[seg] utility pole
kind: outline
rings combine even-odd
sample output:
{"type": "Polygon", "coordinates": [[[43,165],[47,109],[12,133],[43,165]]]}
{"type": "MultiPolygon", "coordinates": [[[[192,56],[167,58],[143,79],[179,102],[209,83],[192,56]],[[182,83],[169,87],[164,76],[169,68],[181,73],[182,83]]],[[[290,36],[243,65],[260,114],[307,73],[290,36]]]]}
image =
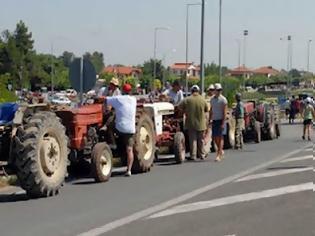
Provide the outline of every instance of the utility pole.
{"type": "Polygon", "coordinates": [[[201,88],[201,94],[205,93],[204,92],[204,30],[205,10],[205,0],[202,0],[201,15],[201,44],[200,61],[200,70],[201,88]]]}
{"type": "Polygon", "coordinates": [[[153,75],[153,81],[151,81],[151,89],[154,89],[154,81],[156,78],[156,62],[157,58],[156,60],[157,48],[157,34],[159,30],[169,30],[169,28],[167,27],[155,27],[154,30],[154,54],[153,58],[154,62],[153,75]]]}
{"type": "Polygon", "coordinates": [[[308,40],[307,45],[307,72],[310,72],[310,53],[312,40],[310,40],[312,39],[308,40]]]}
{"type": "MultiPolygon", "coordinates": [[[[243,65],[245,71],[246,65],[246,46],[248,45],[246,45],[248,33],[248,30],[244,30],[243,33],[243,37],[244,35],[243,40],[244,40],[243,45],[243,65]]],[[[244,72],[243,79],[243,86],[245,92],[246,89],[246,72],[244,72]]]]}
{"type": "Polygon", "coordinates": [[[219,0],[219,78],[221,85],[222,83],[222,0],[219,0]]]}
{"type": "Polygon", "coordinates": [[[189,11],[191,6],[199,6],[202,4],[200,3],[193,3],[189,4],[186,4],[186,58],[185,63],[186,68],[185,79],[185,88],[186,96],[188,93],[188,68],[189,50],[189,11]]]}
{"type": "Polygon", "coordinates": [[[240,67],[241,67],[241,40],[240,39],[236,39],[236,40],[238,47],[238,51],[237,62],[237,66],[240,67]]]}
{"type": "Polygon", "coordinates": [[[53,43],[51,43],[51,93],[53,93],[54,89],[54,72],[53,57],[53,43]]]}

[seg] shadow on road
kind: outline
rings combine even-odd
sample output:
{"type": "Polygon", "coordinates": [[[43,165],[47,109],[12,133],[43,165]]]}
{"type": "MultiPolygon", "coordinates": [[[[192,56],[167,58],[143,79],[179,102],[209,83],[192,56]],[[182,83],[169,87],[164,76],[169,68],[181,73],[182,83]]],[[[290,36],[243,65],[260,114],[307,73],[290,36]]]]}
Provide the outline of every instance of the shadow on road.
{"type": "Polygon", "coordinates": [[[13,193],[15,194],[0,194],[0,203],[18,202],[27,201],[31,199],[24,193],[17,194],[13,193]]]}

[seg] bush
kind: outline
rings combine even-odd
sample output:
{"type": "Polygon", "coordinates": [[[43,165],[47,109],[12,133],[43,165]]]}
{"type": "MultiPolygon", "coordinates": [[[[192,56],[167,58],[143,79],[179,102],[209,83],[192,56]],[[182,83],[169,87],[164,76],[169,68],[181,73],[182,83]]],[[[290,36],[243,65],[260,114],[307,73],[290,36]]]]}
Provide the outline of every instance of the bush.
{"type": "Polygon", "coordinates": [[[11,81],[11,79],[10,74],[3,74],[5,75],[0,75],[0,103],[7,102],[15,102],[17,101],[17,97],[15,96],[14,92],[12,92],[7,89],[7,84],[8,86],[9,81],[11,81]]]}

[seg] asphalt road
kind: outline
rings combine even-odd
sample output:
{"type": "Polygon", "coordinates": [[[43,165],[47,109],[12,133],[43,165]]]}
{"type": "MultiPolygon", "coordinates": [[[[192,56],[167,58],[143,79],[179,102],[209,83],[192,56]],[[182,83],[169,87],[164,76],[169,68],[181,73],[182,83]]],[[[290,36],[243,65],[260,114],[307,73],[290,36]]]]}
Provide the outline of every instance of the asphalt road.
{"type": "Polygon", "coordinates": [[[139,175],[135,175],[130,178],[126,178],[120,175],[111,178],[110,182],[103,184],[94,184],[92,179],[81,179],[68,183],[62,190],[61,194],[53,198],[32,200],[28,200],[23,192],[9,193],[0,193],[0,236],[29,235],[35,236],[40,235],[146,235],[281,235],[314,235],[314,198],[313,189],[314,173],[312,169],[312,144],[300,140],[301,127],[297,125],[291,126],[284,125],[282,129],[282,135],[280,139],[259,144],[247,144],[244,151],[227,151],[225,160],[220,163],[215,163],[213,154],[208,160],[200,162],[187,162],[182,165],[173,165],[172,161],[156,164],[150,173],[139,175]]]}

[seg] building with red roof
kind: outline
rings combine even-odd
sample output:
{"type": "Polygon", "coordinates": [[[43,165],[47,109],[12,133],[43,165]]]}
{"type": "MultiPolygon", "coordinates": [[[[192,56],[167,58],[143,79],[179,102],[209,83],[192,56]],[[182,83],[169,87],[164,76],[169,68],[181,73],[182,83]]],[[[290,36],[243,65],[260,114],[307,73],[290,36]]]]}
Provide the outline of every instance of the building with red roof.
{"type": "Polygon", "coordinates": [[[132,77],[139,78],[142,73],[142,70],[139,68],[137,68],[129,66],[108,66],[104,68],[103,73],[108,73],[113,74],[120,78],[128,77],[132,77]]]}
{"type": "Polygon", "coordinates": [[[280,71],[279,71],[275,69],[271,66],[265,66],[267,67],[262,67],[257,69],[253,71],[255,75],[260,75],[265,76],[269,78],[272,76],[276,76],[280,75],[280,71]]]}
{"type": "Polygon", "coordinates": [[[249,78],[254,75],[254,74],[253,70],[250,69],[244,66],[239,66],[241,67],[238,67],[229,71],[228,74],[228,75],[236,77],[244,77],[249,78]]]}
{"type": "Polygon", "coordinates": [[[182,77],[186,75],[186,69],[188,73],[187,73],[189,77],[201,78],[200,77],[200,66],[196,65],[193,64],[195,63],[174,63],[174,64],[170,66],[170,71],[174,74],[180,77],[182,77]]]}

